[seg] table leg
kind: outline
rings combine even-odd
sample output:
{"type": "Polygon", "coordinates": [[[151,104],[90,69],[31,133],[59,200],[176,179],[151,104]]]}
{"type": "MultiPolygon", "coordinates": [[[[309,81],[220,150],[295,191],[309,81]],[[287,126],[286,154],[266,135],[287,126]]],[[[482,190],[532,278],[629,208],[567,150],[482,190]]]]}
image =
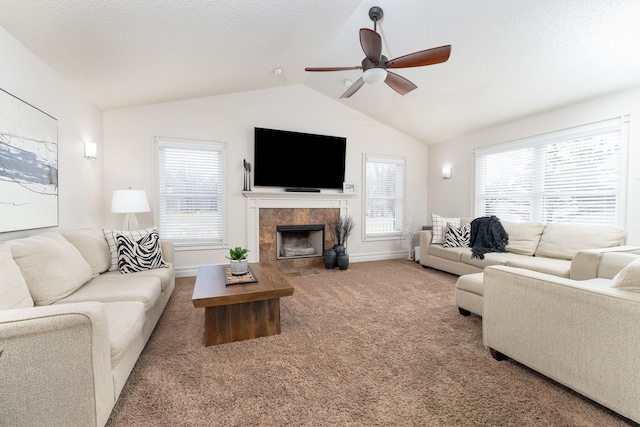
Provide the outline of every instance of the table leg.
{"type": "Polygon", "coordinates": [[[207,346],[278,334],[281,332],[280,308],[280,298],[276,298],[267,300],[257,301],[221,306],[205,307],[205,345],[207,346]]]}

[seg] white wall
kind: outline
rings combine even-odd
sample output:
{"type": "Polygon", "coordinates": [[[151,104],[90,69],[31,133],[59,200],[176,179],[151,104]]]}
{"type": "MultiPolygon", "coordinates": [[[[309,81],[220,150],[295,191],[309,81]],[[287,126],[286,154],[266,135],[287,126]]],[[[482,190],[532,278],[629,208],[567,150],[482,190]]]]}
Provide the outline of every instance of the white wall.
{"type": "MultiPolygon", "coordinates": [[[[358,225],[348,242],[351,260],[380,259],[391,255],[397,257],[407,255],[408,241],[362,242],[360,228],[362,209],[362,153],[368,153],[407,156],[407,183],[408,215],[419,225],[426,224],[426,168],[427,146],[303,85],[296,85],[278,88],[106,111],[104,115],[105,169],[105,199],[107,227],[121,228],[123,216],[109,213],[112,190],[130,187],[146,190],[153,204],[153,164],[152,139],[153,135],[193,139],[222,141],[227,143],[229,175],[229,202],[228,245],[235,246],[247,244],[247,200],[241,193],[243,182],[243,158],[253,162],[253,138],[254,126],[347,137],[346,181],[356,184],[357,196],[349,199],[350,211],[358,225]]],[[[176,265],[178,269],[187,270],[199,265],[224,263],[228,250],[176,252],[176,265]]],[[[141,228],[153,225],[153,214],[138,214],[141,228]]]]}
{"type": "Polygon", "coordinates": [[[472,133],[455,140],[429,146],[428,155],[428,200],[429,214],[434,213],[446,216],[474,216],[472,164],[474,148],[505,142],[629,114],[631,118],[629,133],[629,139],[626,226],[629,244],[640,245],[640,184],[640,97],[640,88],[613,94],[511,122],[472,133]],[[441,170],[444,165],[451,165],[453,178],[446,180],[441,179],[441,170]]]}
{"type": "MultiPolygon", "coordinates": [[[[104,221],[102,138],[102,112],[85,99],[74,92],[71,86],[3,29],[0,27],[0,49],[3,59],[0,68],[0,88],[52,116],[58,120],[59,212],[59,229],[70,229],[93,226],[101,227],[104,221]],[[92,161],[84,158],[84,140],[90,140],[98,144],[98,160],[92,161]]],[[[37,233],[42,230],[27,230],[0,234],[0,241],[37,233]]]]}

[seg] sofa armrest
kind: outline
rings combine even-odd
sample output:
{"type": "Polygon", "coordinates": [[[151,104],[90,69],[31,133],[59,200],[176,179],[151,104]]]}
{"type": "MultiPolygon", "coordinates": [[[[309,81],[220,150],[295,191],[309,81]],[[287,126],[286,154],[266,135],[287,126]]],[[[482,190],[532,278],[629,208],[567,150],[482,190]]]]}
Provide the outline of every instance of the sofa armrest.
{"type": "Polygon", "coordinates": [[[420,264],[424,266],[428,266],[429,250],[429,246],[432,240],[432,230],[421,230],[419,233],[420,255],[420,264]]]}
{"type": "Polygon", "coordinates": [[[513,359],[635,421],[640,421],[640,388],[637,384],[637,376],[628,373],[636,372],[640,363],[640,327],[640,293],[608,287],[610,280],[600,279],[577,281],[519,268],[492,266],[484,269],[483,341],[485,345],[513,359]]]}
{"type": "Polygon", "coordinates": [[[639,246],[622,246],[583,250],[579,251],[573,258],[571,262],[570,273],[570,278],[574,280],[586,280],[601,277],[599,274],[599,266],[603,254],[613,252],[630,252],[640,250],[639,246]]]}
{"type": "Polygon", "coordinates": [[[167,262],[173,265],[174,265],[174,246],[173,242],[166,240],[161,240],[161,247],[163,259],[167,262]]]}
{"type": "Polygon", "coordinates": [[[0,425],[38,425],[59,426],[66,425],[101,426],[105,424],[115,403],[115,396],[111,369],[109,336],[106,313],[101,303],[90,303],[65,304],[0,311],[0,391],[0,425]]]}

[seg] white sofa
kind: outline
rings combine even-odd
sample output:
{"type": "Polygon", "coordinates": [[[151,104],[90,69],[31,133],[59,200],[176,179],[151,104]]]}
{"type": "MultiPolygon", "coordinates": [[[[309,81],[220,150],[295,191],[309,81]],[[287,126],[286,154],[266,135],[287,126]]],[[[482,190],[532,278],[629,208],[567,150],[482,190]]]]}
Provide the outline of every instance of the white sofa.
{"type": "Polygon", "coordinates": [[[167,266],[126,274],[112,270],[112,253],[102,230],[84,229],[64,232],[47,231],[34,236],[0,243],[0,391],[0,425],[13,426],[103,426],[107,421],[128,377],[161,315],[174,289],[173,246],[170,242],[161,242],[161,257],[167,266]]]}
{"type": "MultiPolygon", "coordinates": [[[[627,232],[623,229],[615,226],[568,224],[553,224],[500,221],[509,236],[509,242],[504,253],[486,253],[483,259],[474,258],[469,247],[444,248],[441,244],[432,243],[433,230],[424,230],[420,231],[420,262],[423,266],[445,271],[459,276],[482,272],[486,266],[503,265],[528,269],[567,278],[582,279],[596,277],[594,267],[588,259],[580,259],[572,263],[574,257],[580,250],[617,247],[623,244],[627,232]]],[[[459,219],[461,225],[472,222],[473,218],[464,218],[459,219]]]]}
{"type": "Polygon", "coordinates": [[[640,289],[640,255],[620,252],[599,254],[598,270],[595,278],[579,281],[525,269],[505,266],[489,266],[484,271],[483,341],[498,361],[508,357],[523,364],[636,422],[640,422],[640,289]]]}
{"type": "MultiPolygon", "coordinates": [[[[506,252],[485,254],[483,259],[473,258],[470,247],[459,247],[447,248],[440,244],[432,242],[433,231],[424,229],[420,233],[420,263],[424,266],[449,272],[460,276],[456,284],[455,293],[455,300],[461,314],[466,315],[472,313],[483,316],[483,270],[489,266],[500,265],[521,268],[576,280],[583,280],[597,277],[599,257],[605,252],[626,252],[640,249],[639,247],[622,245],[626,236],[625,230],[616,226],[564,224],[520,223],[500,221],[509,236],[509,243],[506,247],[506,252]]],[[[463,225],[471,222],[474,218],[461,218],[459,224],[463,225]]]]}

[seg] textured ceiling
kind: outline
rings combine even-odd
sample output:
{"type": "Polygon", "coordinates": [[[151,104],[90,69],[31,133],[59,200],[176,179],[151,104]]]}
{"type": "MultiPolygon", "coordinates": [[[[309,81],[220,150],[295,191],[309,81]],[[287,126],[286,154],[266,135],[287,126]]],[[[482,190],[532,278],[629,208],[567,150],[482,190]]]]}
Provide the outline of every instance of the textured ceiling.
{"type": "Polygon", "coordinates": [[[301,83],[426,143],[441,142],[481,128],[627,88],[640,86],[640,0],[485,0],[375,0],[278,0],[156,1],[0,0],[0,25],[66,79],[99,108],[105,109],[297,84],[301,83]],[[361,27],[373,28],[367,12],[374,4],[382,7],[386,16],[377,28],[383,37],[383,54],[390,58],[445,44],[454,46],[448,63],[396,71],[419,86],[403,98],[385,85],[366,85],[350,99],[337,100],[345,89],[341,79],[356,80],[362,72],[304,73],[304,66],[358,66],[363,58],[357,34],[361,27]],[[269,70],[283,66],[285,73],[273,77],[269,70]]]}

